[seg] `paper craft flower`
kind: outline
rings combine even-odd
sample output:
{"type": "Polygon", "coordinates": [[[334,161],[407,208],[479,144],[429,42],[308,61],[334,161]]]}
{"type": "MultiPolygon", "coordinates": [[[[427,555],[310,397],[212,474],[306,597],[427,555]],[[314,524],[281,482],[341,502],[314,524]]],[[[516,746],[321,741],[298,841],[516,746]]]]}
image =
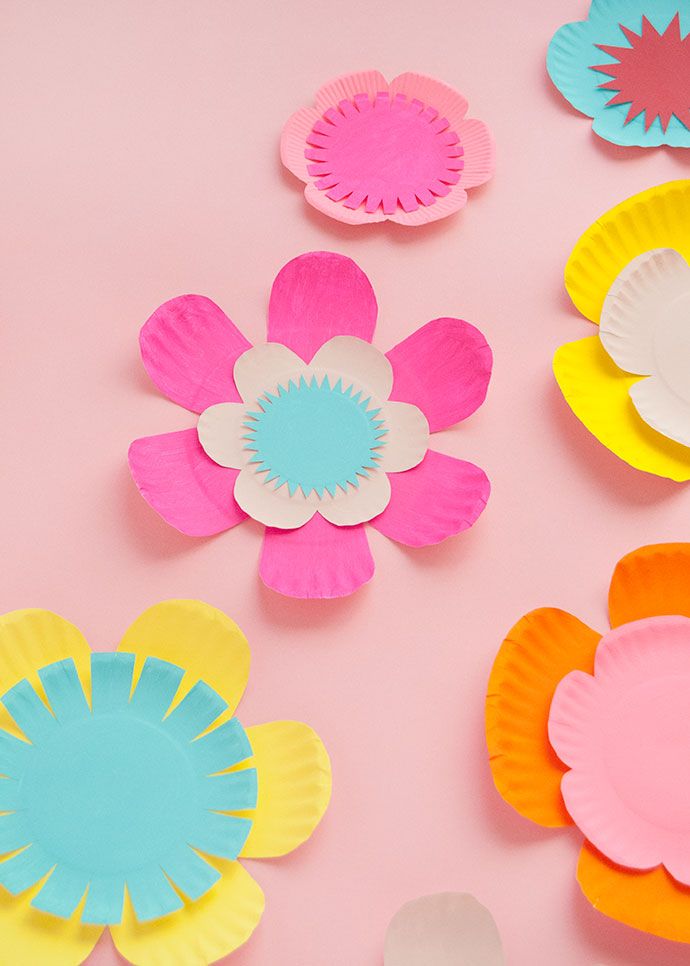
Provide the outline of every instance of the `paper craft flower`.
{"type": "Polygon", "coordinates": [[[144,365],[156,385],[173,400],[200,414],[197,428],[136,440],[128,452],[131,472],[144,498],[169,523],[189,535],[209,535],[231,528],[249,516],[266,525],[260,570],[264,583],[283,594],[298,597],[335,597],[349,594],[371,578],[374,567],[363,524],[367,522],[396,541],[413,547],[435,543],[474,524],[489,496],[489,479],[477,466],[428,449],[428,434],[447,427],[471,414],[485,398],[492,364],[491,351],[477,328],[459,319],[441,318],[428,323],[385,355],[371,345],[378,307],[368,279],[350,258],[318,251],[290,261],[275,279],[269,305],[268,344],[252,347],[214,302],[200,296],[181,296],[162,305],[143,326],[140,341],[144,365]]]}
{"type": "Polygon", "coordinates": [[[442,893],[423,897],[406,904],[398,911],[391,922],[386,936],[384,966],[504,966],[501,942],[495,923],[489,911],[471,895],[456,893],[442,893]]]}
{"type": "Polygon", "coordinates": [[[287,122],[281,136],[281,158],[285,166],[305,184],[305,197],[312,206],[341,222],[360,224],[389,220],[407,225],[417,225],[438,220],[466,206],[467,190],[484,183],[493,175],[495,160],[494,142],[484,122],[465,117],[469,105],[461,93],[439,81],[418,73],[403,73],[389,83],[378,71],[367,71],[338,77],[318,89],[313,107],[299,109],[287,122]]]}
{"type": "Polygon", "coordinates": [[[612,630],[601,635],[564,611],[548,607],[529,613],[516,624],[502,645],[490,676],[486,709],[486,729],[491,768],[498,791],[519,813],[548,828],[575,823],[585,836],[577,873],[582,892],[599,911],[628,925],[671,940],[690,942],[690,787],[686,764],[690,751],[690,725],[687,711],[690,682],[690,543],[645,546],[621,559],[614,572],[608,597],[612,630]]]}
{"type": "Polygon", "coordinates": [[[588,20],[561,26],[551,41],[547,56],[547,69],[555,86],[575,108],[593,119],[593,131],[604,139],[618,145],[690,147],[690,9],[676,0],[593,0],[588,20]]]}
{"type": "Polygon", "coordinates": [[[630,198],[598,219],[579,240],[568,262],[565,274],[566,286],[574,303],[587,318],[600,324],[598,334],[559,347],[554,358],[554,374],[569,406],[590,431],[608,448],[635,468],[678,481],[690,480],[690,394],[687,376],[690,365],[690,181],[682,180],[656,187],[630,198]]]}
{"type": "Polygon", "coordinates": [[[250,654],[244,635],[225,614],[201,602],[176,600],[152,606],[129,627],[116,653],[93,653],[75,626],[47,610],[22,610],[0,617],[0,930],[14,966],[76,966],[84,960],[107,925],[119,952],[136,966],[183,966],[212,963],[245,943],[263,915],[264,893],[237,859],[285,855],[308,838],[327,808],[331,785],[330,762],[319,737],[303,723],[280,721],[245,729],[233,715],[248,679],[250,654]]]}

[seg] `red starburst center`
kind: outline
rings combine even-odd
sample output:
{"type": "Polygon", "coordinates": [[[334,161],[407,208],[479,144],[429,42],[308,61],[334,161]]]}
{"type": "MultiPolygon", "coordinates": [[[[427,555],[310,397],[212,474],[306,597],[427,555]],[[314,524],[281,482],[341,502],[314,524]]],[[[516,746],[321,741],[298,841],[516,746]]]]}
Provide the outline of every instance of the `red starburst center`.
{"type": "Polygon", "coordinates": [[[641,34],[637,34],[622,24],[618,25],[631,46],[596,45],[605,53],[615,58],[619,62],[595,66],[590,69],[606,74],[613,79],[599,85],[602,89],[618,92],[606,105],[630,104],[625,124],[645,113],[645,130],[649,129],[658,116],[665,133],[673,115],[686,127],[690,129],[690,33],[682,39],[680,27],[680,16],[678,12],[661,34],[646,17],[642,18],[641,34]]]}

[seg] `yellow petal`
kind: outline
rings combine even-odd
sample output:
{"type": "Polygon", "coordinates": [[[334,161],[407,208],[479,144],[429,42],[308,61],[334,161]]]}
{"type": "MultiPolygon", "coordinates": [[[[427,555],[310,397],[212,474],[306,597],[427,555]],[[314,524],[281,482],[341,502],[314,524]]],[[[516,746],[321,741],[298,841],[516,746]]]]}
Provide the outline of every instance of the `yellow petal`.
{"type": "Polygon", "coordinates": [[[670,440],[654,430],[639,416],[629,396],[629,388],[640,378],[625,373],[616,366],[602,346],[597,335],[566,344],[556,351],[553,364],[554,374],[566,400],[575,414],[601,443],[630,465],[641,470],[678,481],[690,480],[690,448],[670,440]]]}
{"type": "MultiPolygon", "coordinates": [[[[27,609],[10,612],[0,617],[0,696],[24,678],[31,682],[39,694],[46,699],[37,671],[48,664],[71,657],[74,661],[86,694],[90,696],[90,648],[85,638],[74,625],[50,611],[38,609],[27,609]]],[[[4,707],[0,705],[0,726],[16,735],[20,733],[4,707]]]]}
{"type": "Polygon", "coordinates": [[[581,850],[577,872],[577,878],[583,893],[597,910],[607,916],[632,927],[677,942],[690,943],[690,889],[675,882],[667,871],[661,866],[649,871],[631,870],[615,865],[598,852],[589,842],[585,842],[581,850]]]}
{"type": "Polygon", "coordinates": [[[615,278],[631,260],[646,251],[661,248],[671,248],[680,252],[686,259],[690,258],[690,180],[678,180],[651,188],[628,199],[601,216],[579,239],[566,265],[565,274],[566,287],[575,305],[591,321],[598,322],[604,299],[615,278]]]}
{"type": "Polygon", "coordinates": [[[258,884],[238,862],[226,862],[213,858],[212,863],[223,875],[202,898],[187,903],[180,911],[151,922],[140,923],[136,920],[129,898],[125,903],[122,925],[109,927],[117,949],[126,959],[137,966],[207,966],[228,955],[248,940],[261,918],[264,907],[264,895],[258,884]]]}
{"type": "Polygon", "coordinates": [[[180,700],[200,678],[216,690],[230,706],[226,717],[235,709],[243,694],[249,676],[250,652],[246,639],[235,623],[220,610],[197,600],[170,600],[152,606],[136,619],[125,634],[117,649],[137,655],[139,671],[146,656],[153,656],[173,663],[187,670],[175,700],[180,700]]]}
{"type": "Polygon", "coordinates": [[[49,915],[32,908],[29,903],[43,885],[44,879],[30,891],[15,898],[3,890],[0,896],[0,962],[11,966],[77,966],[85,960],[95,945],[102,931],[102,927],[84,925],[80,921],[83,902],[68,920],[49,915]]]}
{"type": "Polygon", "coordinates": [[[253,762],[258,772],[258,801],[250,833],[241,855],[247,857],[270,857],[284,855],[297,847],[309,837],[321,819],[329,803],[331,792],[331,766],[325,747],[316,733],[305,724],[291,721],[277,721],[246,729],[254,754],[253,762]]]}
{"type": "Polygon", "coordinates": [[[566,770],[549,743],[547,730],[550,705],[556,686],[567,673],[575,669],[592,672],[595,651],[601,636],[569,613],[553,608],[542,608],[529,613],[514,626],[501,646],[490,675],[486,705],[486,733],[491,769],[496,787],[505,800],[522,815],[541,825],[552,827],[572,824],[561,795],[560,784],[566,770]]]}

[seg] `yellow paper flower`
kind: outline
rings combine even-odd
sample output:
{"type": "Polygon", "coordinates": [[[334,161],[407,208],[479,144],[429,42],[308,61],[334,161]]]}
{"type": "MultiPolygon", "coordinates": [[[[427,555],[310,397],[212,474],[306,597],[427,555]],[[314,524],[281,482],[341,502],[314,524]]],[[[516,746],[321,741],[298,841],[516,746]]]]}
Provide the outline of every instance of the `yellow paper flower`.
{"type": "Polygon", "coordinates": [[[325,812],[331,793],[330,762],[321,740],[306,724],[284,720],[245,729],[233,714],[248,680],[250,656],[245,636],[224,613],[201,602],[176,600],[155,605],[133,622],[115,653],[93,653],[76,627],[46,610],[20,610],[0,618],[0,934],[14,966],[76,966],[86,958],[106,925],[121,955],[138,966],[204,966],[226,956],[247,940],[263,915],[264,893],[237,859],[286,855],[308,838],[325,812]]]}
{"type": "MultiPolygon", "coordinates": [[[[638,469],[678,481],[690,480],[690,448],[658,431],[649,422],[664,426],[667,420],[648,417],[646,421],[639,412],[650,408],[650,402],[640,400],[642,385],[646,390],[652,387],[651,370],[632,365],[626,370],[613,359],[624,364],[625,356],[606,347],[598,334],[561,346],[554,356],[554,373],[565,398],[572,410],[596,438],[623,460],[638,469]]],[[[574,303],[586,318],[598,325],[606,297],[617,297],[619,307],[629,297],[623,286],[632,261],[647,253],[669,250],[679,253],[686,262],[690,259],[690,180],[680,180],[652,188],[632,197],[600,217],[581,237],[570,256],[565,272],[566,287],[574,303]]],[[[654,407],[659,408],[659,400],[653,399],[654,407]]]]}

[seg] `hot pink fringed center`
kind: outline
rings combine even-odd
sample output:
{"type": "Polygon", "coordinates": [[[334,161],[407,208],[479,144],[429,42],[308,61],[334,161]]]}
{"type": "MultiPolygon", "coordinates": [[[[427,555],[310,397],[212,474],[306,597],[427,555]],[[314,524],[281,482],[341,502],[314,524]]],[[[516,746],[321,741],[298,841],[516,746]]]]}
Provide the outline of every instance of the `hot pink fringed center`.
{"type": "Polygon", "coordinates": [[[406,212],[416,211],[420,205],[428,206],[449,193],[452,185],[458,184],[463,166],[463,150],[457,133],[450,129],[450,123],[433,108],[416,99],[409,100],[404,94],[381,92],[372,101],[368,94],[356,94],[352,100],[341,100],[337,109],[331,107],[314,126],[307,139],[306,158],[312,162],[307,168],[317,188],[324,190],[330,199],[354,210],[365,204],[365,211],[373,214],[381,205],[385,215],[393,214],[398,205],[406,212]]]}

